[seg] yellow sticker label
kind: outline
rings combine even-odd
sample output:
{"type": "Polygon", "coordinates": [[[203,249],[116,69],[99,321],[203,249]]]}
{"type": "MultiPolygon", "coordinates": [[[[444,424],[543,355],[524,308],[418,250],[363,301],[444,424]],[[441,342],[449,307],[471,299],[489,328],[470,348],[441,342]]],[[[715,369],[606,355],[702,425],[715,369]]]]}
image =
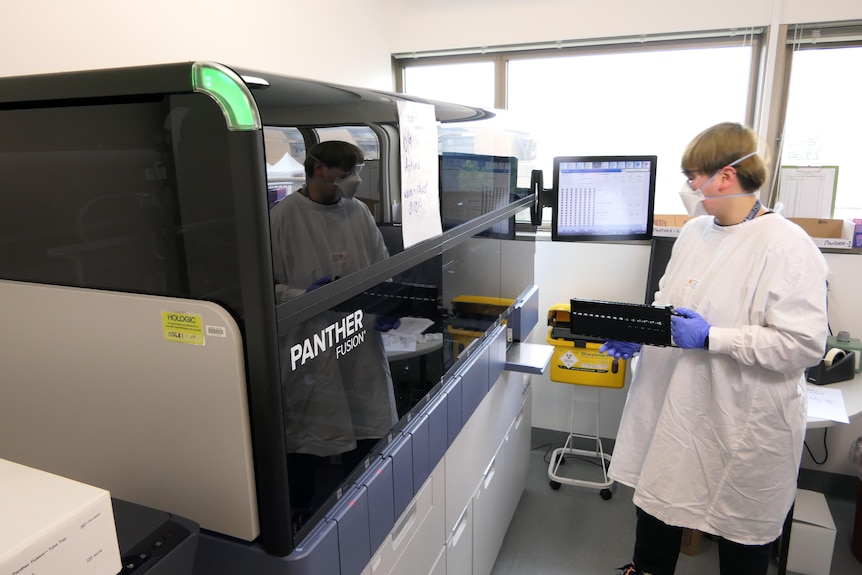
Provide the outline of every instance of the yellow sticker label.
{"type": "Polygon", "coordinates": [[[165,340],[197,345],[204,345],[205,341],[204,336],[202,319],[200,315],[177,312],[162,311],[163,332],[165,340]]]}

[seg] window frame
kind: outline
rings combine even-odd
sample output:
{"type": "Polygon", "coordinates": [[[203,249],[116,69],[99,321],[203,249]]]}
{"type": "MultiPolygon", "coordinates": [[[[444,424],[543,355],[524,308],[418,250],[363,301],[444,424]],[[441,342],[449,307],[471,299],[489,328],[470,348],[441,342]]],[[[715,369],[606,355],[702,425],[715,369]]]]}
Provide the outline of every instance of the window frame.
{"type": "MultiPolygon", "coordinates": [[[[689,33],[644,35],[610,38],[588,39],[500,46],[392,54],[396,93],[404,93],[407,68],[413,67],[434,66],[465,63],[494,62],[494,94],[495,108],[508,109],[507,89],[508,85],[508,62],[519,60],[681,50],[743,46],[748,45],[752,46],[748,96],[745,105],[745,124],[756,127],[760,109],[758,97],[762,94],[766,76],[765,70],[767,43],[766,28],[748,28],[705,31],[689,33]]],[[[550,219],[543,217],[539,230],[550,231],[550,219]]],[[[545,189],[549,189],[550,179],[546,177],[545,189]]],[[[525,223],[518,223],[523,227],[531,227],[525,223]]]]}
{"type": "MultiPolygon", "coordinates": [[[[793,57],[796,52],[802,51],[852,47],[862,47],[862,20],[855,21],[796,23],[782,25],[775,29],[774,33],[778,34],[777,43],[781,46],[776,55],[776,69],[772,100],[776,110],[767,121],[767,126],[762,131],[767,139],[773,172],[770,176],[769,192],[763,195],[767,205],[771,207],[776,203],[779,171],[781,164],[782,145],[786,128],[793,57]]],[[[828,252],[833,250],[823,249],[828,252]]]]}
{"type": "Polygon", "coordinates": [[[747,43],[752,45],[751,87],[746,122],[754,121],[755,104],[763,66],[765,43],[765,28],[749,28],[744,30],[734,29],[706,31],[691,33],[631,36],[549,42],[420,52],[398,53],[392,55],[393,67],[396,93],[405,93],[405,68],[451,64],[493,62],[495,67],[495,108],[507,109],[507,65],[510,60],[543,57],[564,57],[631,52],[704,48],[734,46],[747,43]]]}

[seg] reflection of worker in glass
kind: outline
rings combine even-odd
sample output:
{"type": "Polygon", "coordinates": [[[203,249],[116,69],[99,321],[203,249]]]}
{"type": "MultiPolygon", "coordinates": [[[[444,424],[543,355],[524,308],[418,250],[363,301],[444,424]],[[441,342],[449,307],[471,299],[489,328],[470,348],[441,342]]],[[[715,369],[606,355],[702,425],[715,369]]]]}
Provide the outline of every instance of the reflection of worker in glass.
{"type": "MultiPolygon", "coordinates": [[[[757,153],[757,134],[739,124],[725,123],[706,129],[687,146],[680,163],[687,181],[682,195],[690,214],[709,214],[689,221],[680,233],[655,296],[655,305],[674,305],[680,316],[672,316],[671,331],[676,347],[644,347],[633,377],[608,475],[633,488],[638,520],[632,565],[623,568],[623,573],[673,574],[685,526],[718,536],[721,575],[766,575],[772,543],[780,536],[785,518],[793,503],[806,425],[805,367],[819,363],[827,338],[826,262],[808,235],[795,224],[762,206],[756,194],[768,176],[765,160],[757,153]]],[[[602,349],[612,356],[627,357],[639,350],[639,345],[610,341],[602,349]]]]}
{"type": "MultiPolygon", "coordinates": [[[[294,509],[310,502],[315,490],[312,468],[320,462],[314,459],[341,454],[346,473],[397,421],[390,371],[379,332],[393,325],[381,326],[381,319],[354,309],[346,312],[327,311],[281,335],[281,356],[286,435],[292,503],[294,509]],[[335,334],[334,325],[340,326],[340,334],[361,335],[349,349],[336,343],[311,356],[301,352],[303,340],[324,333],[335,334]]],[[[277,298],[281,301],[295,297],[387,258],[388,252],[370,210],[354,196],[360,182],[359,173],[364,158],[361,149],[350,143],[335,141],[317,144],[309,150],[305,161],[306,185],[287,197],[271,209],[271,234],[277,298]]]]}

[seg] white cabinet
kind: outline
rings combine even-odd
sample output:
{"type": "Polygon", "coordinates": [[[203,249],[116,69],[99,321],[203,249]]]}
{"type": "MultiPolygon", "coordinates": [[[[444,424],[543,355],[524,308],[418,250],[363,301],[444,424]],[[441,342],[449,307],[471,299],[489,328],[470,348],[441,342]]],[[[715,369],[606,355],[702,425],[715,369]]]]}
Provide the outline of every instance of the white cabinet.
{"type": "Polygon", "coordinates": [[[436,562],[429,575],[446,575],[446,550],[445,545],[441,550],[436,562]]]}
{"type": "Polygon", "coordinates": [[[371,575],[414,575],[432,572],[443,549],[445,540],[444,523],[444,478],[445,461],[441,461],[436,467],[427,481],[396,523],[392,531],[386,538],[370,561],[371,575]]]}
{"type": "Polygon", "coordinates": [[[487,394],[447,451],[445,457],[447,463],[446,474],[446,530],[451,530],[459,517],[467,502],[474,494],[481,479],[503,440],[507,431],[515,419],[526,396],[530,392],[529,384],[524,374],[505,371],[487,394]]]}
{"type": "Polygon", "coordinates": [[[494,457],[485,472],[474,497],[473,506],[474,519],[473,562],[473,575],[488,575],[491,571],[512,517],[517,506],[526,481],[529,463],[530,429],[529,425],[531,404],[531,396],[529,393],[519,412],[494,457]]]}
{"type": "Polygon", "coordinates": [[[473,530],[472,497],[459,517],[450,533],[446,543],[446,557],[447,575],[472,575],[473,551],[473,530]]]}
{"type": "Polygon", "coordinates": [[[507,483],[508,491],[503,500],[510,508],[506,522],[507,526],[517,507],[527,481],[529,471],[531,444],[531,428],[532,394],[528,393],[524,403],[509,432],[507,439],[510,444],[509,449],[512,457],[508,458],[509,465],[504,473],[513,480],[507,483]]]}
{"type": "Polygon", "coordinates": [[[473,502],[474,521],[473,554],[473,565],[472,574],[477,575],[485,575],[489,574],[496,558],[496,554],[499,549],[497,542],[499,533],[505,534],[509,519],[504,517],[506,511],[500,508],[501,495],[507,491],[504,487],[508,480],[503,475],[507,463],[506,459],[511,456],[504,444],[492,460],[474,495],[473,502]]]}
{"type": "MultiPolygon", "coordinates": [[[[504,372],[482,402],[446,454],[447,467],[446,482],[446,526],[449,531],[455,530],[466,506],[472,507],[472,540],[471,549],[472,559],[470,568],[456,562],[461,559],[462,548],[455,560],[447,559],[447,565],[459,564],[459,571],[447,571],[448,575],[461,575],[466,572],[475,575],[489,575],[526,481],[530,449],[531,389],[526,374],[504,372]]],[[[447,553],[454,551],[447,546],[447,553]]]]}
{"type": "Polygon", "coordinates": [[[526,482],[530,448],[531,414],[531,388],[527,374],[505,371],[486,394],[419,492],[396,523],[392,531],[373,555],[364,575],[489,575],[526,482]]]}

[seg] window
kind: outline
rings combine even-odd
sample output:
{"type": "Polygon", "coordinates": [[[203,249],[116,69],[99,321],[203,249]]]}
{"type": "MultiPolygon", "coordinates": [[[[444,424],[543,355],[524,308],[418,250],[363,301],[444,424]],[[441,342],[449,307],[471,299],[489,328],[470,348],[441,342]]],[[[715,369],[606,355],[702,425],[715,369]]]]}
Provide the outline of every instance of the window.
{"type": "Polygon", "coordinates": [[[266,156],[269,203],[270,207],[285,197],[301,188],[305,180],[305,176],[303,163],[306,155],[306,146],[302,135],[297,128],[289,127],[277,127],[265,126],[263,130],[266,156]]]}
{"type": "MultiPolygon", "coordinates": [[[[307,152],[305,140],[301,131],[294,127],[284,127],[264,126],[264,133],[267,167],[268,192],[270,208],[288,195],[300,189],[305,184],[305,171],[304,164],[307,152]]],[[[368,126],[319,127],[315,129],[317,141],[321,142],[337,140],[350,142],[358,146],[364,151],[365,167],[361,175],[363,180],[356,197],[366,203],[376,218],[381,219],[379,174],[380,142],[374,131],[368,126]]]]}
{"type": "Polygon", "coordinates": [[[380,145],[379,138],[371,128],[367,126],[349,126],[345,127],[339,127],[317,128],[316,130],[318,139],[320,142],[337,140],[350,142],[356,145],[362,149],[365,161],[374,160],[379,160],[380,156],[380,145]]]}
{"type": "MultiPolygon", "coordinates": [[[[497,102],[505,101],[508,114],[533,141],[529,168],[543,169],[546,189],[551,187],[553,157],[576,155],[650,154],[658,156],[655,213],[684,213],[678,193],[684,182],[679,173],[679,161],[685,145],[700,131],[723,120],[750,124],[754,112],[749,109],[760,56],[760,30],[746,33],[704,33],[713,37],[694,40],[654,39],[562,48],[532,47],[509,51],[487,49],[485,69],[506,76],[502,79],[473,73],[463,82],[445,74],[461,66],[473,71],[478,55],[470,55],[471,63],[453,64],[451,55],[442,64],[430,57],[424,61],[414,54],[395,57],[405,72],[397,81],[405,93],[479,105],[475,97],[480,82],[484,82],[486,99],[494,93],[494,86],[505,85],[505,95],[497,95],[497,102]]],[[[529,179],[529,174],[519,174],[519,186],[529,179]]],[[[550,223],[550,209],[545,209],[544,223],[550,223]]]]}
{"type": "Polygon", "coordinates": [[[538,142],[538,164],[549,182],[554,157],[576,155],[617,155],[648,154],[658,156],[655,213],[682,213],[683,207],[677,194],[683,184],[679,163],[684,147],[702,129],[722,121],[745,122],[751,58],[751,45],[742,47],[652,51],[519,60],[509,62],[508,103],[511,111],[524,117],[538,142]],[[721,89],[714,89],[718,78],[707,73],[689,73],[693,70],[722,70],[721,89]]]}
{"type": "MultiPolygon", "coordinates": [[[[845,29],[839,37],[840,43],[837,47],[833,33],[819,28],[807,29],[801,27],[787,32],[793,47],[791,71],[787,91],[787,105],[781,151],[781,166],[838,166],[832,217],[849,220],[862,218],[862,164],[858,161],[862,151],[858,135],[862,129],[862,110],[859,105],[859,93],[858,70],[862,69],[862,30],[856,30],[855,45],[849,45],[845,29]]],[[[810,217],[823,217],[831,214],[819,214],[810,217]]],[[[778,201],[783,200],[779,189],[778,201]]]]}
{"type": "Polygon", "coordinates": [[[457,103],[490,109],[494,107],[494,62],[466,62],[409,67],[404,70],[404,84],[410,88],[406,93],[432,99],[457,103]]]}

